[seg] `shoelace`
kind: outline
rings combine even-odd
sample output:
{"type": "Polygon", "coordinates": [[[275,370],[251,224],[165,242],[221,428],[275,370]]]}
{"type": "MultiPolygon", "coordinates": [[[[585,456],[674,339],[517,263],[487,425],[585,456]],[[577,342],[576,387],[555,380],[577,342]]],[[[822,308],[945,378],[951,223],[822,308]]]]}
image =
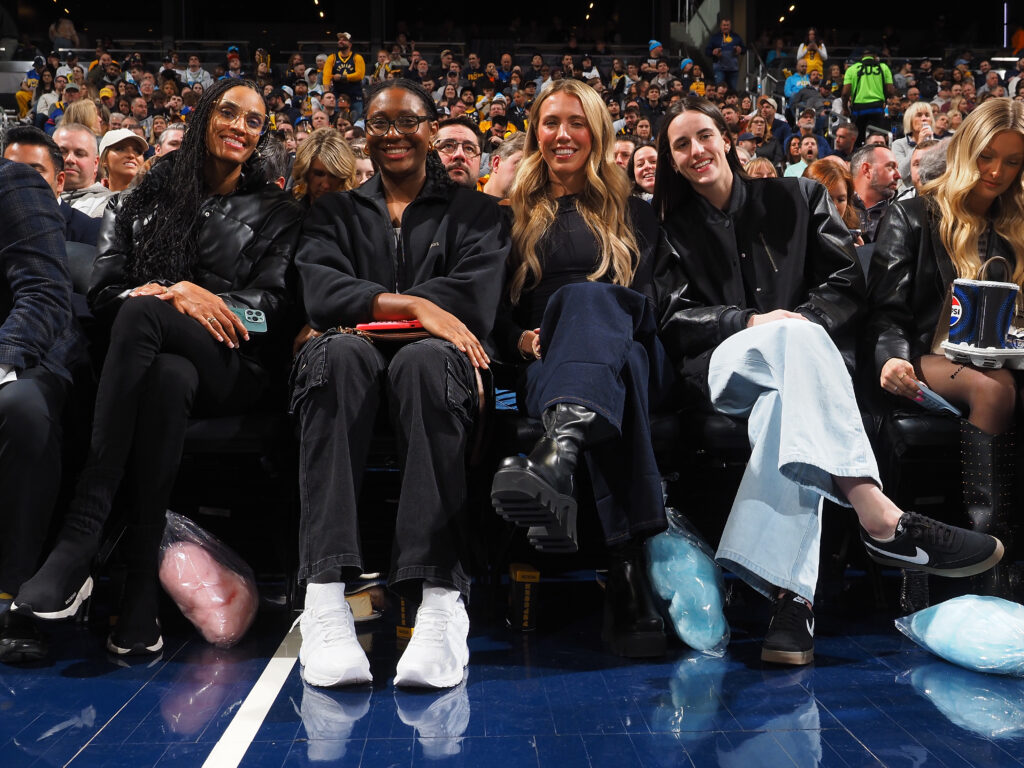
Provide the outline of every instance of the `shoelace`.
{"type": "Polygon", "coordinates": [[[905,530],[909,528],[912,537],[916,539],[922,539],[929,543],[947,548],[954,545],[958,535],[958,530],[951,526],[914,513],[906,513],[909,519],[906,524],[900,526],[905,530]]]}
{"type": "Polygon", "coordinates": [[[794,602],[794,595],[787,593],[786,596],[777,600],[774,609],[770,627],[773,630],[798,631],[806,633],[806,628],[803,622],[803,618],[799,614],[795,605],[791,606],[789,604],[794,602]]]}
{"type": "Polygon", "coordinates": [[[443,645],[448,622],[452,619],[449,611],[440,608],[426,607],[421,606],[417,613],[413,637],[418,639],[422,643],[427,643],[437,646],[443,645]]]}
{"type": "Polygon", "coordinates": [[[311,620],[315,622],[319,629],[317,633],[326,643],[349,640],[354,637],[345,609],[338,608],[325,610],[306,610],[296,618],[291,627],[291,631],[300,623],[303,617],[308,615],[311,620]]]}

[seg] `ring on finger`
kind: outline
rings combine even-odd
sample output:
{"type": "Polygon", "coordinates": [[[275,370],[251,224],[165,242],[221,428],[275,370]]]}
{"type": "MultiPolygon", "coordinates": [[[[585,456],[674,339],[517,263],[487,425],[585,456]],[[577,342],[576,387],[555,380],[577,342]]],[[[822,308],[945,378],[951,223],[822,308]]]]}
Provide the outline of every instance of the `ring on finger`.
{"type": "Polygon", "coordinates": [[[212,323],[216,321],[216,318],[212,316],[206,318],[207,322],[212,324],[212,323]]]}

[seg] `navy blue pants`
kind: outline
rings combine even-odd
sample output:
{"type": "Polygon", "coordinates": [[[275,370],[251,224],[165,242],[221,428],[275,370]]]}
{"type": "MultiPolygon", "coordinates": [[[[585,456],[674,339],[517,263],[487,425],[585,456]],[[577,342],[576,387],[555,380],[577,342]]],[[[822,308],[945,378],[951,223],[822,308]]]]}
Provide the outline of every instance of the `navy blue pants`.
{"type": "Polygon", "coordinates": [[[655,318],[644,295],[625,287],[596,282],[570,284],[559,289],[548,302],[541,325],[542,359],[529,365],[526,376],[526,411],[538,419],[545,410],[559,403],[577,403],[601,415],[619,431],[619,437],[588,449],[585,455],[593,486],[598,513],[609,545],[648,536],[666,528],[661,481],[652,446],[649,415],[652,406],[657,407],[671,390],[672,372],[656,332],[655,318]]]}

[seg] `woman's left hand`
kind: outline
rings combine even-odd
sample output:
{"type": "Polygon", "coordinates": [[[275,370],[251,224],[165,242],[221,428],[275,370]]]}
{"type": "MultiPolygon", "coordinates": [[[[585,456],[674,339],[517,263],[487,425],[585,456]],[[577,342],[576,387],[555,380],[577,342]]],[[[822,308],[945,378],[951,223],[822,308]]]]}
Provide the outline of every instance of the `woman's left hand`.
{"type": "Polygon", "coordinates": [[[240,344],[239,338],[249,341],[249,336],[241,319],[231,311],[221,297],[191,282],[182,281],[167,288],[165,292],[156,297],[160,299],[171,302],[178,311],[195,319],[219,342],[225,343],[229,348],[238,348],[240,344]]]}

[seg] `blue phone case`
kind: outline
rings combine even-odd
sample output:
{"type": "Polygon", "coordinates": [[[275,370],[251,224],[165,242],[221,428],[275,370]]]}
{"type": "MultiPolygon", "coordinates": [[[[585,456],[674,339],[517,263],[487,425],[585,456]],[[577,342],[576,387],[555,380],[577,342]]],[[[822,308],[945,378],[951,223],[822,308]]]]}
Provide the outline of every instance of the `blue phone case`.
{"type": "Polygon", "coordinates": [[[230,307],[231,311],[241,319],[245,328],[249,331],[255,333],[263,333],[267,331],[267,324],[265,315],[263,311],[249,308],[230,307]]]}

